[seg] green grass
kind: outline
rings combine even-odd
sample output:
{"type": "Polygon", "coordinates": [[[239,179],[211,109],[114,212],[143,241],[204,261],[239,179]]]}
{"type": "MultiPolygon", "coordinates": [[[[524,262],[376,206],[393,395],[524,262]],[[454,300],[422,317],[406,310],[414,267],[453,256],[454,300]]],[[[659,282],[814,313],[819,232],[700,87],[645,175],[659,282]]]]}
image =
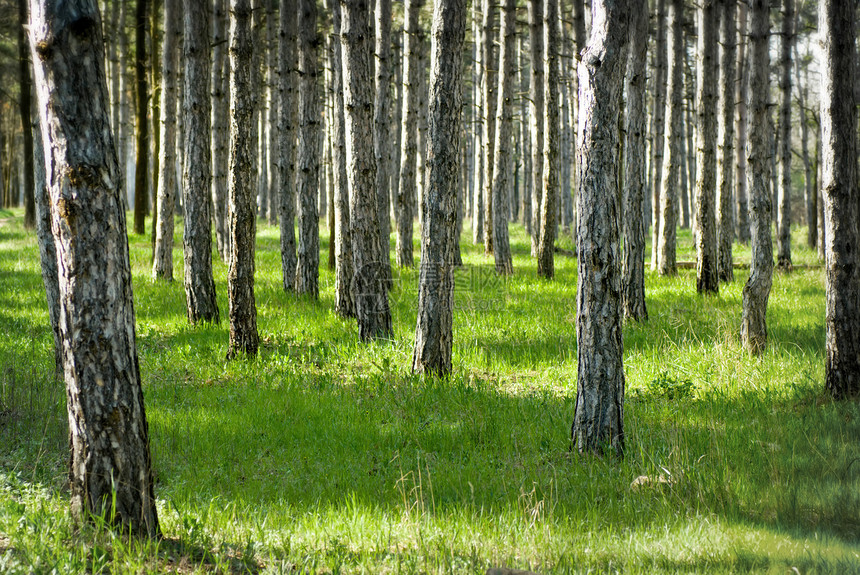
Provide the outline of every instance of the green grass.
{"type": "MultiPolygon", "coordinates": [[[[611,572],[860,572],[860,408],[856,402],[832,403],[823,389],[824,277],[821,269],[775,275],[768,316],[770,344],[762,358],[749,358],[738,340],[744,270],[714,298],[697,296],[692,269],[669,279],[646,273],[649,322],[625,325],[627,456],[621,461],[571,455],[568,442],[576,389],[575,258],[557,255],[555,282],[538,281],[523,228],[512,226],[515,277],[496,280],[491,262],[463,236],[464,269],[457,276],[453,377],[445,382],[409,374],[416,315],[416,271],[397,271],[391,298],[395,336],[392,342],[359,344],[355,324],[333,313],[334,274],[322,268],[319,303],[282,292],[276,228],[259,225],[256,290],[262,348],[257,360],[226,362],[228,326],[190,327],[186,322],[180,248],[174,251],[176,283],[158,286],[150,280],[148,239],[130,236],[139,350],[164,540],[144,543],[110,531],[99,522],[76,526],[68,515],[64,386],[53,379],[51,341],[34,237],[23,232],[18,210],[0,217],[0,496],[0,572],[175,572],[483,573],[493,565],[548,573],[611,572]],[[652,480],[634,489],[630,484],[643,474],[652,480]]],[[[221,316],[227,316],[225,265],[214,263],[221,316]]],[[[798,229],[793,244],[795,263],[817,263],[798,229]]],[[[679,232],[679,260],[694,260],[691,235],[679,232]]],[[[749,260],[749,249],[736,246],[737,260],[749,260]]]]}

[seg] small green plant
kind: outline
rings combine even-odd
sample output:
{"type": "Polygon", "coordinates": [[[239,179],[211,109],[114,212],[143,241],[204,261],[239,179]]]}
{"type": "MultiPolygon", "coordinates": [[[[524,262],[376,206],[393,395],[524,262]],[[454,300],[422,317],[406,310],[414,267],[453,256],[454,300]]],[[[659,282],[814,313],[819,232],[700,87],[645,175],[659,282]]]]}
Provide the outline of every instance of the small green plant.
{"type": "Polygon", "coordinates": [[[690,379],[672,377],[668,372],[664,371],[656,378],[647,383],[646,388],[649,395],[658,396],[669,400],[673,400],[693,397],[696,390],[695,384],[690,379]]]}

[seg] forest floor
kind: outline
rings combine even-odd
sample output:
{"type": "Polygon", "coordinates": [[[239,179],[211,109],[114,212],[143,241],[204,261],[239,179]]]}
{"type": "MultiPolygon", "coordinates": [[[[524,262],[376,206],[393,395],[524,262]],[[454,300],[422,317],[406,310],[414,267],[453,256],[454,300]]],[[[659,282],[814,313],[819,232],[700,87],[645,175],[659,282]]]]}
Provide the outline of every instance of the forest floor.
{"type": "MultiPolygon", "coordinates": [[[[694,269],[670,278],[645,275],[649,321],[624,326],[626,457],[622,460],[579,456],[568,451],[576,385],[576,259],[557,255],[555,282],[538,281],[523,227],[511,226],[515,275],[505,281],[494,276],[492,261],[462,233],[463,268],[457,272],[453,376],[447,381],[414,376],[409,371],[416,318],[417,271],[397,269],[391,297],[395,338],[388,342],[360,344],[356,324],[333,313],[334,274],[326,269],[328,236],[323,227],[319,302],[282,292],[277,228],[258,223],[256,297],[262,345],[258,359],[227,362],[228,324],[192,328],[186,321],[180,225],[175,235],[174,284],[155,284],[150,278],[150,238],[130,235],[138,343],[163,539],[147,543],[110,531],[98,520],[78,527],[68,515],[65,389],[53,376],[52,346],[34,234],[22,231],[20,211],[0,213],[0,433],[0,572],[119,573],[160,572],[484,573],[494,566],[545,573],[614,572],[687,572],[860,573],[860,403],[831,401],[823,388],[825,289],[821,268],[775,274],[768,312],[768,349],[761,358],[751,358],[741,347],[739,332],[744,269],[713,298],[696,295],[694,269]]],[[[792,240],[795,263],[817,264],[815,253],[804,246],[805,230],[797,229],[792,240]]],[[[226,266],[214,263],[221,317],[227,317],[226,266]]],[[[679,232],[679,260],[695,260],[690,231],[679,232]]],[[[736,261],[749,261],[749,249],[735,244],[736,261]]]]}

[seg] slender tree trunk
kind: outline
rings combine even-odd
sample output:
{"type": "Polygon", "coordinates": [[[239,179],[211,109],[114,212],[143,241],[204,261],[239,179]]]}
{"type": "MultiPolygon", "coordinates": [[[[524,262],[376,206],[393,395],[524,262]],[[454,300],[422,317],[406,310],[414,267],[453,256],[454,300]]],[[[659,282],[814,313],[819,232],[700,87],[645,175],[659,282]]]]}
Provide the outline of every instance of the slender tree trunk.
{"type": "Polygon", "coordinates": [[[855,81],[856,72],[855,23],[855,3],[846,1],[822,0],[819,4],[819,28],[822,58],[821,114],[822,142],[822,183],[826,224],[826,290],[827,294],[826,333],[825,386],[835,399],[860,396],[860,264],[856,249],[860,240],[857,180],[857,125],[855,81]]]}
{"type": "Polygon", "coordinates": [[[230,243],[227,175],[229,159],[229,96],[228,92],[229,64],[227,60],[227,19],[225,13],[225,0],[215,0],[212,18],[212,62],[211,85],[212,102],[211,121],[212,136],[211,140],[212,180],[211,192],[217,251],[224,262],[229,264],[230,243]]]}
{"type": "Polygon", "coordinates": [[[773,253],[770,228],[771,222],[771,197],[768,186],[771,167],[769,156],[771,151],[768,140],[769,125],[768,98],[769,90],[768,67],[769,63],[768,46],[768,22],[769,0],[750,0],[750,11],[750,101],[749,142],[747,148],[747,156],[749,160],[748,185],[750,192],[750,216],[752,247],[750,276],[743,290],[743,308],[741,334],[744,345],[750,353],[758,355],[764,352],[767,341],[766,310],[772,283],[773,253]]]}
{"type": "Polygon", "coordinates": [[[19,110],[21,122],[24,159],[23,181],[24,185],[24,229],[34,229],[36,225],[36,214],[34,190],[34,168],[31,97],[29,50],[25,32],[25,26],[28,20],[27,0],[18,0],[18,14],[19,18],[18,33],[19,81],[19,110]]]}
{"type": "Polygon", "coordinates": [[[76,518],[99,517],[127,532],[154,537],[159,536],[146,419],[137,358],[131,278],[125,218],[117,174],[119,167],[111,136],[100,16],[94,2],[71,1],[60,6],[46,0],[31,0],[30,31],[43,140],[48,145],[46,154],[54,244],[59,265],[60,318],[70,432],[70,484],[72,513],[76,518]]]}
{"type": "Polygon", "coordinates": [[[579,67],[579,96],[582,131],[579,135],[579,192],[577,318],[577,393],[572,435],[573,446],[580,452],[612,453],[622,457],[625,446],[623,423],[624,388],[621,289],[621,246],[618,220],[621,192],[618,188],[618,113],[624,78],[624,56],[628,30],[627,2],[620,0],[593,0],[594,24],[601,27],[594,30],[579,67]]]}
{"type": "Polygon", "coordinates": [[[801,154],[804,170],[805,200],[807,227],[807,244],[810,249],[814,249],[817,244],[818,226],[817,191],[814,185],[813,167],[809,157],[809,123],[807,105],[807,96],[809,83],[808,68],[805,68],[804,81],[800,82],[801,74],[801,65],[796,43],[794,47],[796,77],[798,78],[797,88],[798,106],[800,114],[801,142],[801,154]]]}
{"type": "Polygon", "coordinates": [[[557,8],[557,0],[544,0],[544,61],[546,69],[544,80],[544,108],[543,112],[545,124],[543,150],[543,197],[541,202],[539,240],[537,258],[538,276],[548,279],[554,278],[554,245],[557,226],[557,216],[559,169],[559,117],[558,94],[559,77],[558,54],[559,23],[557,8]]]}
{"type": "Polygon", "coordinates": [[[394,74],[395,100],[391,114],[391,123],[393,127],[393,155],[389,201],[390,207],[390,218],[396,225],[399,220],[399,209],[397,201],[399,194],[401,158],[403,95],[404,90],[403,81],[402,43],[404,35],[402,26],[392,34],[393,40],[392,50],[393,54],[392,61],[395,66],[394,74]]]}
{"type": "Polygon", "coordinates": [[[512,141],[513,115],[513,92],[515,76],[516,20],[516,0],[506,0],[501,15],[501,38],[502,42],[499,60],[499,72],[498,101],[495,122],[496,133],[494,167],[492,171],[493,179],[491,202],[493,209],[493,248],[496,272],[501,275],[509,275],[513,273],[508,231],[508,204],[506,192],[509,186],[509,170],[507,169],[512,141]]]}
{"type": "Polygon", "coordinates": [[[344,107],[346,111],[347,173],[349,189],[349,204],[354,270],[353,284],[360,339],[365,340],[393,337],[393,333],[387,295],[387,281],[379,261],[379,226],[375,155],[373,144],[373,119],[374,101],[371,26],[368,20],[369,0],[341,0],[343,11],[343,28],[342,35],[343,57],[344,107]]]}
{"type": "Polygon", "coordinates": [[[473,243],[482,245],[484,236],[484,203],[483,199],[484,161],[483,142],[482,138],[484,117],[483,84],[484,80],[483,55],[479,39],[480,35],[480,29],[479,4],[477,0],[473,0],[473,57],[474,61],[473,86],[475,105],[475,122],[473,126],[473,153],[475,160],[475,177],[473,185],[472,227],[473,235],[473,243]]]}
{"type": "Polygon", "coordinates": [[[134,234],[145,235],[145,219],[149,203],[148,192],[148,184],[149,124],[147,118],[147,114],[149,95],[149,89],[146,72],[146,25],[148,10],[148,0],[136,0],[135,79],[137,89],[136,110],[136,156],[135,183],[134,234]]]}
{"type": "Polygon", "coordinates": [[[174,208],[176,184],[175,180],[176,118],[173,112],[176,108],[176,72],[179,60],[177,46],[181,21],[181,14],[177,0],[165,0],[165,24],[162,59],[162,77],[160,126],[161,136],[158,182],[158,210],[156,218],[156,237],[152,271],[153,279],[173,280],[173,262],[174,208]]]}
{"type": "Polygon", "coordinates": [[[572,135],[573,115],[571,107],[572,98],[571,87],[572,81],[571,74],[573,70],[570,54],[571,42],[567,31],[568,27],[565,22],[563,0],[558,4],[561,34],[559,64],[560,70],[561,128],[561,173],[559,215],[563,233],[567,236],[571,236],[571,225],[573,218],[571,183],[573,159],[575,152],[575,146],[571,143],[572,135]]]}
{"type": "MultiPolygon", "coordinates": [[[[484,248],[486,256],[493,253],[494,212],[493,207],[494,161],[494,151],[496,126],[495,119],[498,104],[496,90],[496,67],[493,48],[495,40],[493,32],[493,26],[495,18],[495,0],[482,0],[481,47],[481,62],[483,74],[482,89],[483,114],[482,131],[483,156],[482,160],[484,189],[482,193],[484,213],[484,248]]],[[[502,163],[501,168],[505,169],[502,163]]]]}
{"type": "Polygon", "coordinates": [[[737,132],[735,177],[736,185],[736,216],[738,241],[742,244],[748,244],[750,240],[750,229],[748,205],[747,162],[746,150],[747,142],[748,118],[747,103],[749,87],[749,43],[747,39],[748,19],[748,6],[746,2],[740,1],[738,5],[737,15],[739,44],[737,58],[737,87],[735,100],[737,104],[735,123],[737,132]]]}
{"type": "Polygon", "coordinates": [[[648,316],[645,301],[644,274],[644,260],[646,247],[644,205],[646,190],[646,154],[645,139],[647,127],[645,108],[646,92],[648,29],[648,0],[636,0],[629,5],[630,27],[629,50],[626,81],[627,102],[625,170],[623,204],[623,222],[624,258],[622,292],[622,302],[625,317],[637,321],[646,320],[648,316]]]}
{"type": "Polygon", "coordinates": [[[696,237],[697,267],[697,289],[699,293],[714,294],[719,292],[718,258],[716,218],[717,150],[717,89],[719,14],[716,0],[701,0],[698,9],[697,83],[696,106],[698,118],[697,143],[697,156],[698,176],[696,182],[696,219],[698,233],[696,237]]]}
{"type": "Polygon", "coordinates": [[[665,118],[666,110],[667,82],[668,73],[667,48],[666,0],[656,0],[655,68],[654,75],[655,83],[652,114],[650,162],[652,201],[652,240],[651,269],[656,271],[658,264],[658,256],[661,221],[661,199],[663,188],[663,172],[666,122],[665,118]]]}
{"type": "Polygon", "coordinates": [[[121,1],[119,9],[118,43],[119,47],[119,90],[118,97],[120,112],[118,150],[118,154],[123,193],[123,204],[125,208],[129,209],[129,201],[134,183],[129,186],[128,169],[132,133],[133,129],[131,95],[134,91],[129,59],[131,58],[127,28],[127,6],[131,2],[121,1]]]}
{"type": "Polygon", "coordinates": [[[376,94],[374,112],[374,146],[377,168],[376,188],[377,192],[377,213],[379,221],[380,249],[378,259],[380,266],[380,271],[387,287],[391,286],[390,246],[389,242],[391,229],[389,215],[389,206],[392,158],[390,132],[391,61],[391,31],[392,9],[391,0],[375,0],[375,90],[376,94]]]}
{"type": "Polygon", "coordinates": [[[718,118],[717,181],[717,194],[718,273],[720,281],[727,282],[733,281],[732,243],[734,238],[734,205],[733,198],[734,178],[733,159],[736,65],[736,12],[737,0],[721,0],[722,11],[720,18],[720,60],[718,118]]]}
{"type": "Polygon", "coordinates": [[[544,0],[530,0],[528,6],[530,52],[532,77],[530,88],[530,107],[529,112],[531,124],[532,173],[531,220],[531,254],[537,258],[540,242],[540,225],[542,193],[544,182],[544,149],[545,113],[544,100],[545,96],[544,61],[544,0]]]}
{"type": "Polygon", "coordinates": [[[462,103],[461,59],[466,26],[465,0],[437,0],[434,4],[433,30],[432,75],[430,80],[427,212],[422,223],[421,262],[419,278],[418,318],[412,368],[414,372],[424,372],[443,377],[451,373],[452,365],[454,282],[454,258],[456,225],[457,167],[460,145],[460,119],[462,103]]]}
{"type": "Polygon", "coordinates": [[[783,0],[780,66],[780,80],[779,85],[781,96],[780,113],[779,182],[779,191],[778,196],[779,204],[777,233],[778,243],[777,266],[784,271],[790,271],[792,266],[791,253],[791,124],[792,120],[791,107],[791,95],[792,47],[794,43],[793,27],[795,18],[794,7],[794,0],[783,0]]]}
{"type": "Polygon", "coordinates": [[[279,209],[280,246],[283,275],[283,286],[285,291],[292,291],[295,284],[297,260],[295,230],[294,226],[296,198],[296,155],[298,111],[298,94],[296,87],[298,82],[297,65],[297,0],[283,0],[279,14],[279,84],[280,96],[278,126],[280,163],[278,167],[280,171],[279,209]]]}
{"type": "Polygon", "coordinates": [[[148,180],[150,183],[148,193],[151,199],[152,226],[150,236],[153,257],[154,261],[158,208],[158,187],[160,144],[160,129],[161,59],[159,55],[159,46],[158,31],[163,28],[160,23],[160,15],[164,0],[152,0],[147,37],[150,45],[148,67],[152,89],[150,103],[150,124],[149,129],[152,136],[152,141],[149,152],[149,163],[151,170],[148,180]]]}
{"type": "Polygon", "coordinates": [[[185,203],[184,232],[185,284],[188,318],[191,323],[206,322],[218,323],[220,319],[212,270],[210,200],[210,97],[208,88],[210,77],[209,52],[209,0],[186,0],[184,4],[184,33],[183,46],[184,76],[183,118],[185,127],[183,172],[182,183],[185,203]]]}
{"type": "Polygon", "coordinates": [[[299,12],[298,31],[300,92],[299,115],[300,125],[298,147],[298,214],[299,234],[296,288],[298,294],[310,294],[314,299],[318,298],[319,256],[319,217],[317,209],[317,196],[319,185],[321,127],[319,109],[318,76],[318,66],[321,38],[317,30],[317,12],[315,0],[299,0],[299,12]]]}
{"type": "Polygon", "coordinates": [[[280,156],[279,149],[279,136],[277,132],[277,124],[279,116],[279,100],[278,91],[280,82],[278,77],[280,70],[278,66],[278,32],[277,9],[281,0],[268,0],[266,5],[267,15],[267,29],[268,43],[266,55],[267,59],[268,81],[266,86],[268,107],[267,111],[268,161],[268,183],[267,188],[269,196],[267,216],[268,224],[273,226],[278,224],[280,180],[278,166],[280,156]]]}

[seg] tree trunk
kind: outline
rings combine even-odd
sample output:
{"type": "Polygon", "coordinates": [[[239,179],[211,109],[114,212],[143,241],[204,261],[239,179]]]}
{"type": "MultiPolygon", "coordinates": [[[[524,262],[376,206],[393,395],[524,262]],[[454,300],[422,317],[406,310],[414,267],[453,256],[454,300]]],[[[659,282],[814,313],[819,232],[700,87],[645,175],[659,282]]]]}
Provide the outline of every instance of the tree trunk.
{"type": "Polygon", "coordinates": [[[652,114],[650,162],[652,199],[652,239],[651,270],[657,270],[661,217],[661,198],[663,187],[663,172],[666,120],[665,122],[667,87],[667,32],[665,0],[656,0],[657,4],[656,10],[655,61],[654,79],[655,83],[652,114]]]}
{"type": "Polygon", "coordinates": [[[715,206],[717,177],[717,88],[719,16],[716,0],[701,0],[698,8],[699,24],[697,45],[697,82],[696,105],[698,120],[697,143],[696,218],[698,232],[696,236],[697,268],[697,293],[716,294],[719,290],[717,235],[715,206]]]}
{"type": "Polygon", "coordinates": [[[283,286],[285,291],[292,291],[295,285],[297,260],[295,230],[294,226],[296,198],[296,139],[298,117],[297,66],[297,0],[284,0],[279,13],[280,30],[279,35],[279,90],[280,96],[278,125],[280,162],[278,167],[280,172],[279,209],[280,246],[283,276],[283,286]]]}
{"type": "Polygon", "coordinates": [[[387,295],[387,283],[379,261],[379,226],[375,155],[373,144],[373,115],[374,103],[371,28],[368,18],[369,0],[341,0],[343,11],[343,29],[342,33],[343,59],[344,105],[346,112],[347,171],[354,276],[352,280],[360,339],[365,340],[394,337],[387,295]]]}
{"type": "Polygon", "coordinates": [[[377,193],[377,214],[379,222],[380,247],[378,258],[381,273],[387,287],[391,286],[390,246],[389,242],[390,234],[389,204],[392,158],[390,128],[391,107],[390,103],[391,85],[391,31],[392,9],[391,0],[375,0],[375,91],[376,95],[374,110],[374,149],[377,167],[376,189],[377,193]]]}
{"type": "Polygon", "coordinates": [[[532,160],[529,110],[530,74],[524,38],[525,34],[520,34],[518,41],[519,46],[518,51],[519,58],[518,65],[519,80],[518,84],[520,109],[520,122],[519,129],[520,133],[522,166],[522,183],[520,197],[520,210],[521,220],[528,234],[531,235],[531,203],[533,179],[532,174],[532,160]]]}
{"type": "Polygon", "coordinates": [[[758,355],[764,352],[767,341],[766,310],[772,283],[773,255],[770,230],[771,220],[771,198],[769,187],[771,166],[769,157],[771,150],[768,139],[769,125],[768,99],[769,89],[768,18],[769,0],[751,0],[750,5],[750,85],[750,100],[749,143],[747,148],[748,166],[748,187],[750,192],[751,256],[750,276],[743,290],[743,308],[741,334],[744,345],[751,354],[758,355]]]}
{"type": "Polygon", "coordinates": [[[777,233],[778,243],[777,265],[780,270],[790,271],[792,266],[791,255],[791,237],[790,233],[791,219],[791,97],[792,47],[794,43],[793,27],[795,18],[794,9],[794,0],[783,0],[780,66],[780,80],[779,84],[781,99],[779,113],[780,117],[779,166],[779,188],[778,199],[779,203],[777,233]]]}
{"type": "Polygon", "coordinates": [[[737,17],[739,46],[737,57],[737,82],[736,95],[737,109],[735,117],[735,122],[737,134],[737,141],[735,153],[736,209],[736,231],[739,243],[747,245],[750,241],[750,226],[749,219],[747,177],[747,158],[746,154],[748,122],[747,102],[749,87],[749,44],[747,40],[748,18],[748,4],[742,1],[738,3],[737,17]]]}
{"type": "Polygon", "coordinates": [[[627,105],[625,170],[623,204],[624,261],[622,291],[624,316],[635,321],[646,320],[648,316],[645,301],[644,276],[644,260],[646,248],[644,206],[646,187],[646,161],[645,133],[647,128],[645,112],[648,32],[648,0],[637,0],[629,7],[630,25],[629,50],[626,81],[627,105]]]}
{"type": "Polygon", "coordinates": [[[819,222],[817,205],[818,194],[814,182],[813,167],[809,157],[809,123],[807,105],[807,98],[809,82],[808,67],[805,67],[804,82],[800,82],[801,72],[800,59],[795,42],[794,48],[796,73],[798,80],[798,106],[800,113],[801,143],[801,154],[804,170],[805,200],[807,227],[807,245],[811,250],[817,246],[818,226],[819,222]]]}
{"type": "Polygon", "coordinates": [[[279,136],[277,132],[277,124],[279,116],[279,101],[278,92],[279,86],[278,47],[278,26],[276,9],[280,4],[279,0],[268,0],[266,5],[268,42],[266,56],[266,65],[268,72],[267,92],[266,97],[267,101],[268,171],[268,205],[267,218],[268,224],[273,226],[278,224],[280,186],[278,165],[280,156],[279,149],[279,136]]]}
{"type": "Polygon", "coordinates": [[[858,224],[857,155],[857,121],[854,85],[856,72],[855,23],[855,6],[853,2],[834,0],[822,0],[819,4],[819,29],[822,59],[821,114],[822,169],[826,238],[826,293],[827,297],[826,328],[825,386],[835,399],[860,396],[860,262],[856,251],[860,235],[858,224]]]}
{"type": "Polygon", "coordinates": [[[559,180],[559,117],[558,94],[559,77],[558,56],[559,23],[557,8],[557,0],[544,0],[544,62],[546,69],[544,80],[544,105],[543,114],[545,123],[543,149],[543,189],[540,214],[539,242],[537,256],[537,275],[548,280],[554,278],[554,247],[557,225],[558,184],[559,180]]]}
{"type": "Polygon", "coordinates": [[[483,69],[483,53],[480,46],[480,32],[479,1],[473,0],[473,57],[474,61],[473,72],[473,87],[475,106],[474,112],[475,122],[472,127],[474,135],[473,142],[473,154],[475,163],[473,189],[472,221],[473,243],[482,245],[484,236],[484,203],[483,199],[484,165],[483,142],[482,138],[484,114],[484,108],[482,84],[484,76],[483,69]]]}
{"type": "Polygon", "coordinates": [[[135,73],[136,91],[136,153],[135,186],[134,221],[134,234],[145,235],[145,219],[149,203],[148,192],[148,175],[149,135],[147,114],[149,95],[149,89],[146,72],[146,26],[148,10],[148,0],[136,0],[135,73]]]}
{"type": "Polygon", "coordinates": [[[734,237],[733,166],[734,152],[733,148],[734,130],[736,63],[736,12],[737,0],[721,0],[722,12],[720,16],[720,69],[719,80],[717,172],[717,195],[718,274],[720,281],[727,282],[733,281],[733,268],[732,245],[734,237]]]}
{"type": "Polygon", "coordinates": [[[46,159],[54,240],[59,267],[60,319],[70,432],[70,485],[72,514],[78,518],[99,517],[127,532],[154,537],[159,535],[145,413],[136,348],[132,287],[125,218],[119,185],[117,157],[111,138],[100,17],[94,2],[73,1],[57,6],[54,2],[32,0],[30,31],[43,141],[48,143],[46,159]]]}
{"type": "Polygon", "coordinates": [[[129,59],[131,58],[127,28],[127,16],[126,7],[130,2],[120,1],[119,30],[120,83],[118,96],[120,103],[120,133],[118,155],[119,159],[120,175],[123,185],[123,204],[125,208],[129,209],[129,201],[133,192],[133,180],[131,186],[127,185],[128,181],[129,159],[133,127],[131,95],[134,91],[129,59]]]}
{"type": "Polygon", "coordinates": [[[173,261],[174,209],[176,184],[175,179],[176,118],[173,112],[176,108],[176,71],[179,59],[177,47],[180,24],[180,10],[176,0],[164,0],[165,21],[162,61],[162,77],[160,126],[161,136],[158,182],[158,211],[156,217],[156,238],[153,262],[153,279],[173,281],[173,261]]]}
{"type": "Polygon", "coordinates": [[[403,77],[402,44],[404,35],[402,26],[392,34],[393,40],[392,50],[393,54],[392,61],[394,65],[394,83],[395,101],[391,113],[391,122],[393,129],[393,151],[390,186],[389,202],[390,206],[390,218],[396,225],[399,217],[399,208],[397,202],[399,195],[400,173],[402,151],[401,144],[402,136],[403,86],[403,77]]]}
{"type": "Polygon", "coordinates": [[[158,30],[163,29],[159,19],[164,0],[152,0],[147,37],[150,45],[148,65],[152,90],[149,108],[150,124],[149,129],[152,136],[149,158],[151,170],[149,178],[150,184],[148,192],[151,200],[152,227],[151,225],[150,239],[154,261],[158,211],[158,188],[160,144],[160,119],[161,59],[158,54],[159,49],[158,30]]]}
{"type": "Polygon", "coordinates": [[[571,92],[572,79],[571,74],[573,70],[571,55],[570,51],[571,43],[567,30],[568,30],[564,17],[564,2],[559,2],[559,19],[561,28],[559,65],[560,71],[561,127],[561,167],[559,217],[564,235],[572,237],[571,230],[571,224],[573,220],[571,185],[573,158],[575,154],[575,147],[572,143],[572,126],[574,121],[571,103],[573,99],[571,92]]]}
{"type": "Polygon", "coordinates": [[[184,33],[183,46],[184,76],[183,119],[185,127],[183,174],[185,224],[184,231],[185,285],[188,318],[191,323],[206,322],[218,323],[220,319],[217,304],[212,269],[210,203],[210,102],[208,86],[210,77],[208,32],[209,28],[209,0],[187,0],[184,5],[184,33]]]}
{"type": "Polygon", "coordinates": [[[496,272],[501,275],[511,275],[513,271],[508,231],[508,207],[507,192],[510,172],[507,167],[512,143],[513,115],[513,92],[515,76],[516,40],[515,24],[516,20],[516,0],[506,0],[501,15],[501,28],[502,42],[499,60],[499,71],[498,102],[495,120],[496,140],[493,147],[495,151],[491,203],[493,207],[493,248],[496,272]]]}
{"type": "Polygon", "coordinates": [[[213,15],[213,35],[211,84],[212,100],[211,125],[212,133],[211,147],[212,169],[212,189],[213,217],[215,226],[216,246],[222,261],[229,263],[230,244],[227,171],[229,160],[229,110],[228,85],[229,71],[227,59],[227,19],[225,13],[225,0],[215,0],[213,15]]]}
{"type": "Polygon", "coordinates": [[[316,28],[317,12],[315,0],[299,0],[299,14],[298,29],[300,93],[299,114],[300,123],[298,149],[298,182],[297,187],[299,199],[298,212],[299,234],[296,290],[298,294],[310,294],[314,299],[318,299],[319,249],[319,218],[317,208],[317,195],[319,187],[319,153],[322,134],[320,122],[318,84],[318,66],[321,38],[316,28]]]}
{"type": "Polygon", "coordinates": [[[397,199],[398,210],[397,227],[396,261],[399,267],[413,267],[413,255],[412,236],[416,189],[416,181],[418,105],[418,91],[420,87],[418,60],[418,48],[420,29],[418,17],[423,0],[406,0],[404,43],[404,88],[401,139],[401,149],[400,182],[397,199]]]}
{"type": "Polygon", "coordinates": [[[544,61],[544,0],[530,0],[528,4],[529,33],[531,68],[530,103],[529,114],[530,120],[532,163],[531,230],[531,255],[537,257],[540,239],[541,198],[544,181],[544,143],[545,117],[544,100],[545,96],[544,61]]]}
{"type": "Polygon", "coordinates": [[[36,225],[36,214],[34,190],[34,167],[32,122],[29,50],[25,34],[25,29],[28,19],[27,0],[18,0],[18,14],[19,18],[18,33],[19,81],[19,108],[22,130],[22,138],[24,158],[23,180],[24,186],[24,225],[25,229],[34,229],[36,225]]]}
{"type": "MultiPolygon", "coordinates": [[[[483,172],[483,190],[482,194],[484,214],[484,248],[486,256],[493,253],[494,212],[493,207],[494,169],[494,146],[496,142],[496,131],[495,118],[498,105],[496,90],[496,70],[493,47],[495,40],[493,32],[493,27],[495,16],[495,0],[482,0],[481,47],[481,62],[483,75],[482,86],[483,117],[482,122],[482,133],[483,155],[482,162],[483,172]]],[[[503,163],[500,168],[505,169],[503,163]]]]}
{"type": "Polygon", "coordinates": [[[623,409],[624,389],[621,289],[621,249],[618,224],[620,191],[618,187],[618,112],[624,78],[624,56],[628,29],[626,1],[621,0],[593,0],[594,23],[601,28],[594,30],[579,67],[579,113],[584,115],[578,122],[583,129],[579,136],[579,220],[577,232],[578,272],[577,299],[577,393],[572,435],[573,446],[580,452],[613,453],[622,457],[625,446],[623,426],[623,409]]]}
{"type": "Polygon", "coordinates": [[[465,0],[437,0],[434,5],[433,30],[432,75],[430,81],[427,211],[422,224],[421,261],[419,280],[418,317],[412,367],[413,371],[433,374],[442,377],[449,375],[452,368],[453,315],[454,299],[454,259],[456,225],[457,165],[459,161],[462,96],[461,61],[466,25],[465,0]]]}

